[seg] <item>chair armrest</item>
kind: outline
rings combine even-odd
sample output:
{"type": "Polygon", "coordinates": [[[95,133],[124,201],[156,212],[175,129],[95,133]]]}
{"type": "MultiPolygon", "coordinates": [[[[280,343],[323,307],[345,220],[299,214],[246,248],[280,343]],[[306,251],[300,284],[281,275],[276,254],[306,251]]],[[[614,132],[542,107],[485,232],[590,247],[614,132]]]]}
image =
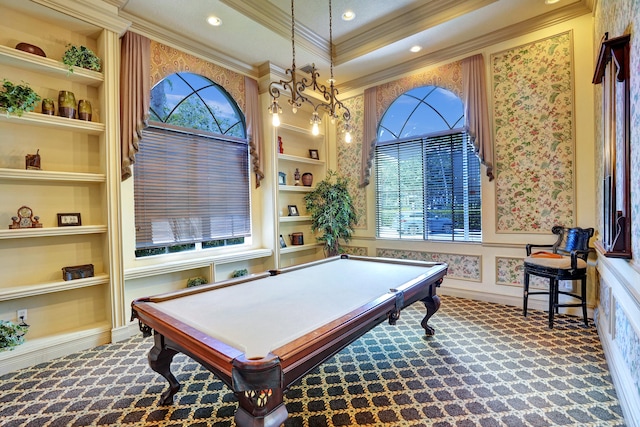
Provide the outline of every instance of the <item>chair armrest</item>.
{"type": "Polygon", "coordinates": [[[586,261],[589,253],[592,250],[588,249],[586,250],[573,250],[570,252],[571,262],[571,268],[576,270],[577,266],[577,259],[580,258],[586,261]]]}
{"type": "Polygon", "coordinates": [[[553,249],[554,245],[543,245],[531,244],[527,244],[526,247],[526,255],[529,256],[531,255],[533,247],[534,248],[538,248],[553,249]]]}

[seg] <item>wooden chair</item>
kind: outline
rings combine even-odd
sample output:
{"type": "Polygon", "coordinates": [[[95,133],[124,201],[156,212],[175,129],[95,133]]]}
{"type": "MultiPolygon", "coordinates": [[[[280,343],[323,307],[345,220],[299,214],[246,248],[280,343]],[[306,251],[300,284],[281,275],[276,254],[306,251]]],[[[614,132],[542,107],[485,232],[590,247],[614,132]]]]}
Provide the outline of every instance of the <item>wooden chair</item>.
{"type": "Polygon", "coordinates": [[[527,256],[524,261],[524,287],[523,314],[526,318],[527,313],[528,297],[535,294],[549,294],[549,329],[553,328],[554,314],[558,312],[558,307],[582,307],[584,322],[588,327],[587,308],[587,293],[586,282],[587,258],[589,251],[589,241],[594,232],[594,228],[567,228],[560,226],[553,226],[552,233],[558,235],[557,241],[551,245],[544,245],[526,244],[526,251],[527,256]],[[540,276],[549,279],[549,290],[529,292],[530,275],[540,276]],[[559,289],[559,280],[580,281],[581,285],[580,293],[559,289]],[[573,303],[559,303],[559,294],[567,295],[580,301],[573,303]],[[533,248],[546,250],[533,252],[533,248]]]}

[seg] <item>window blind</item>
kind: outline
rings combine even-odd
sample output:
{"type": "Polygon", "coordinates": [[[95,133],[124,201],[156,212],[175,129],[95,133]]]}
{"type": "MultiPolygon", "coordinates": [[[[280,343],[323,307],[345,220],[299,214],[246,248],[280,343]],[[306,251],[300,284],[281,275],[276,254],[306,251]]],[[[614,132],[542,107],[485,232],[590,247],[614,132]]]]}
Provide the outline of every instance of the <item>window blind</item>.
{"type": "Polygon", "coordinates": [[[458,131],[454,133],[379,144],[376,149],[376,227],[378,237],[411,239],[479,241],[481,237],[481,215],[480,164],[465,132],[458,131]]]}
{"type": "Polygon", "coordinates": [[[158,127],[149,127],[143,131],[143,142],[137,155],[134,171],[136,248],[140,249],[246,236],[250,236],[250,198],[248,145],[246,141],[191,134],[158,127]]]}

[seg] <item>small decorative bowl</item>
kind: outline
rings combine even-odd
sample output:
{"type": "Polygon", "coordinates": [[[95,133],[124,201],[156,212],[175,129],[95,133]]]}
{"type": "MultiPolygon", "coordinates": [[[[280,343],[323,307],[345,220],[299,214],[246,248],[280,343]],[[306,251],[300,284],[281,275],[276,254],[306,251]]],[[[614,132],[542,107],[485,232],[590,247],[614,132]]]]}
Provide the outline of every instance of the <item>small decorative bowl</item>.
{"type": "Polygon", "coordinates": [[[34,45],[33,45],[26,43],[18,43],[15,48],[18,50],[44,57],[46,57],[46,55],[44,51],[40,48],[34,45]]]}

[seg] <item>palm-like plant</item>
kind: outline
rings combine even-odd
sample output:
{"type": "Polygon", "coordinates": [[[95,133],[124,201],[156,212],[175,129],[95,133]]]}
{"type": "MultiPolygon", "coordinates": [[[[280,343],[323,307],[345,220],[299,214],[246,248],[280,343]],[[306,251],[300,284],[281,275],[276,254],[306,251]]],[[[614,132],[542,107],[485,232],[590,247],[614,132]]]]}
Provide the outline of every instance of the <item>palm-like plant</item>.
{"type": "Polygon", "coordinates": [[[348,189],[349,182],[348,178],[340,176],[333,171],[329,170],[325,179],[319,182],[313,191],[305,195],[304,199],[307,211],[311,217],[311,229],[313,233],[317,231],[321,234],[316,239],[320,242],[324,242],[326,256],[332,256],[340,254],[340,239],[348,242],[351,238],[358,219],[348,189]]]}

